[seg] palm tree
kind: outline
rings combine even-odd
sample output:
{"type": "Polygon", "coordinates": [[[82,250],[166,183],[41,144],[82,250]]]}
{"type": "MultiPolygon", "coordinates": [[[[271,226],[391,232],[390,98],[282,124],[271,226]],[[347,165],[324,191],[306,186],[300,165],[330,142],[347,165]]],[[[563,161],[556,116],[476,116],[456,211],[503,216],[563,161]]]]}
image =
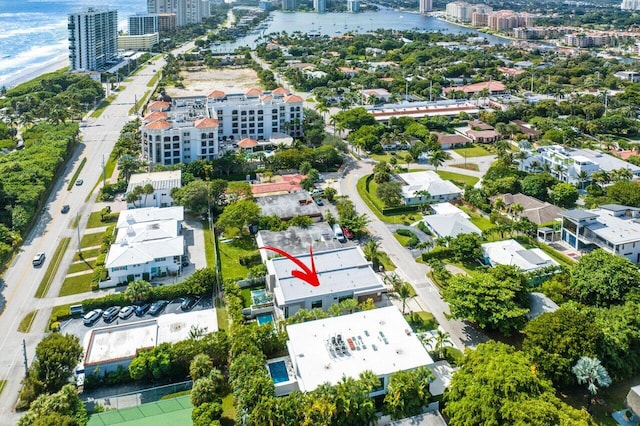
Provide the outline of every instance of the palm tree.
{"type": "Polygon", "coordinates": [[[142,280],[138,280],[130,283],[124,293],[126,297],[134,303],[139,303],[145,301],[150,297],[152,292],[152,288],[151,284],[146,281],[142,280]]]}
{"type": "Polygon", "coordinates": [[[517,218],[520,216],[518,215],[524,211],[524,207],[519,203],[515,203],[510,206],[510,210],[514,217],[517,218]]]}
{"type": "Polygon", "coordinates": [[[144,185],[142,189],[142,193],[144,196],[144,204],[146,207],[146,200],[148,195],[154,194],[155,190],[152,184],[150,183],[148,183],[144,185]]]}
{"type": "Polygon", "coordinates": [[[431,152],[430,161],[432,165],[433,165],[436,172],[437,172],[438,167],[442,166],[446,160],[450,159],[450,155],[444,151],[442,150],[436,150],[431,152]]]}
{"type": "Polygon", "coordinates": [[[588,174],[585,170],[582,170],[577,174],[577,178],[580,180],[581,184],[581,188],[583,191],[584,187],[584,183],[589,179],[589,175],[588,174]]]}
{"type": "Polygon", "coordinates": [[[588,402],[587,411],[589,411],[592,399],[598,393],[598,387],[608,387],[612,382],[612,380],[598,358],[594,358],[583,356],[576,363],[572,370],[577,379],[579,384],[586,384],[590,394],[588,402]]]}
{"type": "Polygon", "coordinates": [[[391,295],[391,297],[402,301],[402,314],[405,315],[407,301],[412,298],[417,297],[413,290],[410,284],[405,282],[403,282],[395,288],[395,292],[391,295]]]}
{"type": "Polygon", "coordinates": [[[439,329],[437,329],[436,334],[431,336],[429,340],[430,346],[432,347],[432,351],[436,354],[437,359],[440,360],[444,358],[444,350],[447,345],[453,344],[450,338],[450,334],[439,329]]]}
{"type": "Polygon", "coordinates": [[[366,258],[372,263],[375,271],[380,263],[381,254],[379,250],[380,246],[379,242],[375,240],[371,239],[363,246],[363,252],[366,258]]]}

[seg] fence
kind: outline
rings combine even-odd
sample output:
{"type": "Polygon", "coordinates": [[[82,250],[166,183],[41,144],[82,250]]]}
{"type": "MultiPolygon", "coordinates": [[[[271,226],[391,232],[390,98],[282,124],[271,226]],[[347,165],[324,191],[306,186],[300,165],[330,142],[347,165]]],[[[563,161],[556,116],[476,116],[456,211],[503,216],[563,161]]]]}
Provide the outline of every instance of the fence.
{"type": "Polygon", "coordinates": [[[192,389],[193,381],[187,381],[149,388],[134,390],[130,392],[108,395],[101,395],[102,392],[89,392],[83,397],[88,411],[93,411],[96,403],[110,409],[115,409],[131,407],[160,400],[163,396],[192,389]]]}

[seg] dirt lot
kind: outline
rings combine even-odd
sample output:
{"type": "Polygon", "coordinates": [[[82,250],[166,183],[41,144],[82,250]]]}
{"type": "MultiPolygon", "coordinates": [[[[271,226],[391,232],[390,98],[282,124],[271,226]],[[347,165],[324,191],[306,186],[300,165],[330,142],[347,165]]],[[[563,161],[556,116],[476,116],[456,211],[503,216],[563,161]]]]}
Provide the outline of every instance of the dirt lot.
{"type": "Polygon", "coordinates": [[[182,71],[180,75],[184,77],[183,83],[186,88],[182,89],[172,87],[167,89],[168,94],[173,97],[200,95],[205,95],[215,90],[220,90],[226,93],[243,93],[252,88],[257,88],[262,89],[258,78],[256,72],[248,68],[237,68],[207,69],[203,67],[195,70],[187,71],[182,71]]]}

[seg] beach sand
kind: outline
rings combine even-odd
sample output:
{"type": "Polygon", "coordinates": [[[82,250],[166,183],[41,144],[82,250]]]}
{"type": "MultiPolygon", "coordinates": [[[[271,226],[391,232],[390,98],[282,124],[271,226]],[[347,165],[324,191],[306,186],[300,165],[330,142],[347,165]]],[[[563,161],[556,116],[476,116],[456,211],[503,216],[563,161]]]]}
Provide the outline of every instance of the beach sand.
{"type": "Polygon", "coordinates": [[[4,86],[8,89],[38,77],[44,74],[52,72],[69,66],[69,60],[68,55],[65,54],[46,62],[32,66],[19,73],[19,74],[10,76],[6,79],[0,78],[0,86],[4,86]]]}

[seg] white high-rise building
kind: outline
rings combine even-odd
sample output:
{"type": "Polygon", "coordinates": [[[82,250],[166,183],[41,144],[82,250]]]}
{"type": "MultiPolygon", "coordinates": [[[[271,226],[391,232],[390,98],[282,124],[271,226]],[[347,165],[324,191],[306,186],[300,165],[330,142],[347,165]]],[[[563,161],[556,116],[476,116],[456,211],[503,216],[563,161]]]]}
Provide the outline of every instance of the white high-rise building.
{"type": "Polygon", "coordinates": [[[176,13],[176,26],[184,26],[190,24],[197,24],[201,22],[203,18],[210,17],[210,0],[147,0],[147,11],[150,13],[154,13],[158,14],[163,13],[176,13]]]}
{"type": "Polygon", "coordinates": [[[432,0],[419,0],[419,13],[424,14],[433,10],[432,0]]]}
{"type": "Polygon", "coordinates": [[[158,14],[137,14],[129,17],[129,35],[142,35],[156,33],[158,32],[158,14]]]}
{"type": "Polygon", "coordinates": [[[359,4],[359,0],[347,0],[347,11],[351,13],[358,13],[360,9],[359,4]]]}
{"type": "Polygon", "coordinates": [[[70,14],[68,18],[69,42],[69,59],[72,70],[101,70],[110,62],[114,61],[117,56],[117,10],[98,10],[90,8],[82,12],[70,14]]]}
{"type": "Polygon", "coordinates": [[[621,4],[621,9],[626,10],[640,10],[640,0],[623,0],[621,4]]]}
{"type": "Polygon", "coordinates": [[[326,11],[326,0],[314,0],[313,2],[314,10],[318,13],[325,13],[326,11]]]}
{"type": "Polygon", "coordinates": [[[471,22],[473,13],[487,14],[493,11],[492,7],[484,4],[471,4],[461,1],[455,1],[446,5],[446,15],[447,19],[462,22],[471,22]]]}

